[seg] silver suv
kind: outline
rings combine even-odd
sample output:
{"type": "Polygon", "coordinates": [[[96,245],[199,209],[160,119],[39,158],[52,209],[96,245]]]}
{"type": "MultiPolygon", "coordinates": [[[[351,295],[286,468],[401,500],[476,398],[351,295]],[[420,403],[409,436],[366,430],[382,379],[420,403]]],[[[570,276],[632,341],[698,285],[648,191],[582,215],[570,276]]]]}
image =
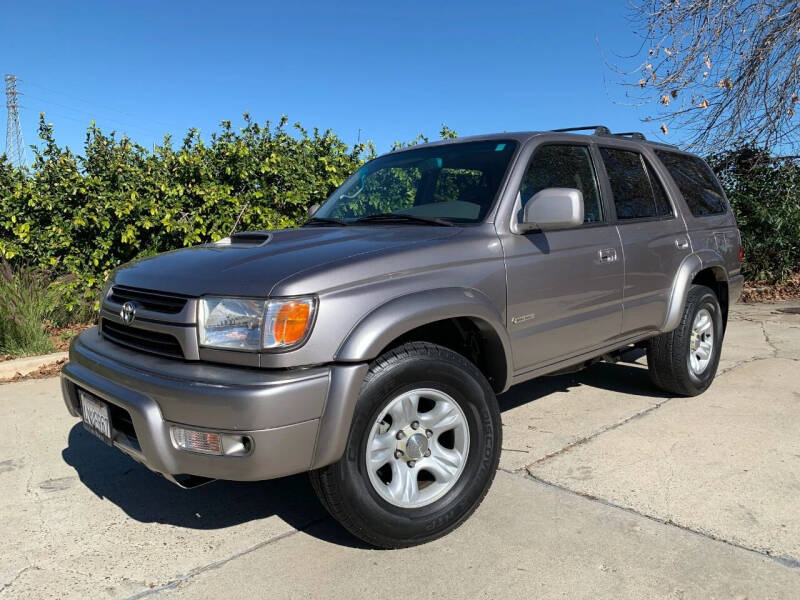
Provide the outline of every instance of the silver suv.
{"type": "Polygon", "coordinates": [[[501,424],[496,395],[530,378],[581,365],[634,345],[645,347],[653,384],[673,395],[697,395],[712,383],[718,364],[729,305],[738,299],[742,287],[740,235],[722,188],[705,162],[674,147],[646,141],[640,134],[614,134],[599,126],[586,135],[560,131],[493,134],[410,147],[374,159],[355,172],[299,229],[240,233],[221,241],[140,260],[115,271],[104,292],[99,324],[73,342],[62,382],[67,409],[101,439],[179,485],[189,488],[215,479],[262,480],[307,471],[322,505],[352,533],[376,547],[402,547],[430,541],[454,529],[474,511],[490,488],[501,450],[501,424]]]}

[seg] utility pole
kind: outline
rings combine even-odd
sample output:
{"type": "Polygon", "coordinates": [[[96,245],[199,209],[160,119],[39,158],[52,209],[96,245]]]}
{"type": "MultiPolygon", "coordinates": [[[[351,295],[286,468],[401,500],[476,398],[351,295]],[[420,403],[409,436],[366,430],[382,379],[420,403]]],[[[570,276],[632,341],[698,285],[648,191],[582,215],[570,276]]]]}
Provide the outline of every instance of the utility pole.
{"type": "Polygon", "coordinates": [[[7,124],[5,153],[10,163],[20,168],[27,165],[25,149],[19,114],[19,106],[17,84],[17,79],[15,75],[7,74],[5,80],[7,103],[7,124]]]}

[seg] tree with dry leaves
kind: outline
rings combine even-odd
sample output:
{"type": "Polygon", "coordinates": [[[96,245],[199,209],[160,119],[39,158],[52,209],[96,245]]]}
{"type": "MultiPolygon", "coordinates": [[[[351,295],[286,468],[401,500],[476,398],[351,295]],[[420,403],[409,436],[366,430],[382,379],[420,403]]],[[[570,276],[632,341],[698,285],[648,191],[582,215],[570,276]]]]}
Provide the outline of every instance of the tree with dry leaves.
{"type": "Polygon", "coordinates": [[[650,107],[645,121],[660,123],[665,136],[671,128],[681,128],[694,150],[709,152],[747,145],[760,147],[785,154],[800,148],[800,1],[793,0],[633,0],[631,16],[635,29],[643,38],[642,51],[635,57],[642,62],[632,70],[618,69],[633,95],[650,107]]]}

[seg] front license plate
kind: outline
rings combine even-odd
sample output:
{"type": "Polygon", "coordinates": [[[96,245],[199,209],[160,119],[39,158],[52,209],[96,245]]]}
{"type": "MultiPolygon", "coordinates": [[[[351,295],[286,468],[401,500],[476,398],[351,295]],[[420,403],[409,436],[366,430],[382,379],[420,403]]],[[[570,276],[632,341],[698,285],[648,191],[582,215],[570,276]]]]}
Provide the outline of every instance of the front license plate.
{"type": "Polygon", "coordinates": [[[79,389],[79,396],[82,409],[83,421],[86,428],[107,443],[111,443],[111,423],[110,423],[108,406],[102,401],[79,389]]]}

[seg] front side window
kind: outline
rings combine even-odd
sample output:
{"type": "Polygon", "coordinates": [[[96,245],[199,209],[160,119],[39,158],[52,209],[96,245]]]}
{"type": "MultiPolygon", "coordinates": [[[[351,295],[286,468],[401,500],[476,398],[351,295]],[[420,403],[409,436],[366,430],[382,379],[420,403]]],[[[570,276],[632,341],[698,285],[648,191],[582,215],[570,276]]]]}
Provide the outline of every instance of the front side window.
{"type": "MultiPolygon", "coordinates": [[[[657,206],[654,186],[659,184],[657,180],[651,184],[642,156],[637,152],[605,147],[600,149],[612,191],[617,218],[621,220],[649,218],[655,218],[660,215],[657,206]]],[[[664,197],[662,203],[666,201],[663,188],[659,190],[664,197]]]]}
{"type": "Polygon", "coordinates": [[[517,145],[514,140],[492,140],[488,141],[456,143],[408,150],[382,156],[364,165],[330,196],[315,214],[315,218],[334,220],[348,225],[363,220],[367,222],[379,222],[371,219],[379,215],[396,217],[392,222],[399,222],[404,216],[409,224],[414,224],[413,218],[442,220],[457,224],[480,223],[494,204],[501,183],[517,145]]]}
{"type": "Polygon", "coordinates": [[[582,192],[584,203],[584,223],[600,222],[604,219],[598,186],[588,147],[577,145],[562,145],[548,144],[537,149],[528,166],[520,188],[522,207],[537,193],[547,188],[556,187],[577,189],[582,192]]]}
{"type": "Polygon", "coordinates": [[[708,165],[698,157],[661,150],[656,150],[655,153],[667,169],[681,192],[692,214],[696,217],[725,213],[726,209],[723,190],[708,165]]]}

